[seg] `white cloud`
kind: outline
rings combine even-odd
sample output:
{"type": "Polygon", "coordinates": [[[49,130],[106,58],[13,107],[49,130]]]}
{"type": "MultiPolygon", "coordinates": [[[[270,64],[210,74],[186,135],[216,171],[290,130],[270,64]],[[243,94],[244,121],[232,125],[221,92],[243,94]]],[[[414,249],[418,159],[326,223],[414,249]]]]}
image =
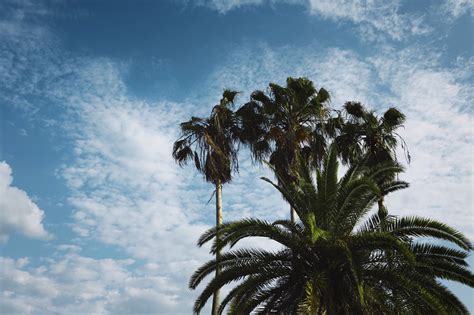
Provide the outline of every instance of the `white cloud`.
{"type": "Polygon", "coordinates": [[[361,0],[354,1],[346,0],[310,0],[310,9],[311,13],[326,18],[337,21],[347,20],[353,22],[354,24],[363,26],[362,32],[366,35],[366,39],[376,39],[372,36],[378,32],[387,33],[392,39],[399,40],[403,39],[407,35],[416,34],[423,34],[428,32],[428,27],[422,26],[423,21],[421,16],[417,16],[399,13],[399,8],[402,1],[381,1],[377,0],[373,1],[361,0]]]}
{"type": "Polygon", "coordinates": [[[50,259],[39,267],[33,267],[24,259],[14,259],[7,257],[0,257],[0,308],[3,314],[35,314],[39,312],[43,314],[152,314],[159,312],[161,314],[189,314],[190,298],[181,294],[178,286],[167,276],[149,274],[142,267],[135,267],[132,272],[127,269],[135,262],[132,260],[94,259],[74,254],[68,254],[58,259],[50,259]]]}
{"type": "MultiPolygon", "coordinates": [[[[376,40],[383,39],[385,34],[395,40],[401,40],[410,35],[418,35],[425,34],[431,31],[431,27],[426,24],[423,14],[403,13],[399,12],[403,1],[399,0],[394,1],[372,0],[265,0],[196,0],[191,3],[200,6],[205,6],[222,14],[225,14],[232,10],[253,6],[287,4],[297,5],[307,7],[310,14],[316,16],[338,22],[348,22],[353,23],[361,34],[363,39],[371,41],[376,40]]],[[[468,6],[463,3],[472,0],[451,0],[456,3],[453,9],[457,14],[468,6]]]]}
{"type": "Polygon", "coordinates": [[[81,251],[82,249],[80,246],[72,244],[62,244],[60,245],[59,245],[55,248],[59,251],[62,251],[72,253],[77,253],[81,251]]]}
{"type": "Polygon", "coordinates": [[[224,14],[234,9],[237,9],[246,6],[252,5],[252,6],[264,4],[265,0],[198,0],[194,2],[197,4],[195,5],[206,6],[217,11],[222,14],[224,14]]]}
{"type": "Polygon", "coordinates": [[[442,9],[445,13],[449,14],[451,17],[456,18],[461,16],[465,14],[469,14],[472,16],[474,13],[474,1],[472,0],[445,0],[444,5],[443,3],[442,9]]]}
{"type": "Polygon", "coordinates": [[[266,89],[269,82],[284,84],[287,76],[296,77],[304,76],[311,78],[317,88],[323,87],[331,93],[332,104],[341,104],[345,101],[355,99],[365,102],[371,102],[378,98],[378,88],[377,79],[372,64],[366,62],[352,51],[335,48],[321,49],[312,45],[301,47],[286,47],[278,49],[273,49],[263,44],[256,47],[246,47],[236,51],[228,57],[227,61],[216,70],[204,84],[213,94],[217,94],[223,86],[245,92],[240,98],[243,102],[253,89],[266,89]]]}
{"type": "Polygon", "coordinates": [[[132,101],[114,94],[97,97],[89,92],[80,96],[84,99],[79,99],[73,94],[77,108],[75,120],[68,125],[76,132],[80,131],[74,141],[75,164],[63,167],[63,173],[72,191],[70,201],[76,210],[74,216],[77,231],[82,231],[83,235],[109,244],[120,245],[136,257],[145,258],[160,256],[163,260],[168,258],[181,259],[181,252],[170,248],[193,248],[196,237],[206,226],[190,225],[190,221],[201,216],[195,206],[184,207],[185,203],[190,204],[195,192],[185,193],[187,181],[184,174],[172,160],[171,153],[172,142],[176,136],[175,128],[181,115],[176,108],[177,104],[166,103],[155,106],[137,101],[132,101]],[[168,238],[172,238],[174,242],[164,242],[168,238]]]}
{"type": "Polygon", "coordinates": [[[12,186],[12,171],[9,165],[4,160],[0,164],[0,242],[6,242],[11,234],[16,233],[22,234],[31,238],[46,240],[52,238],[44,228],[43,223],[44,211],[39,208],[30,198],[26,192],[16,187],[12,186]]]}
{"type": "Polygon", "coordinates": [[[222,14],[226,14],[233,10],[251,7],[273,6],[284,4],[296,5],[306,7],[310,15],[338,23],[353,23],[355,32],[359,33],[363,41],[371,41],[383,42],[388,38],[398,41],[405,40],[411,36],[432,34],[435,28],[433,23],[446,22],[452,23],[455,19],[466,14],[474,15],[474,0],[445,0],[440,3],[418,4],[422,7],[408,13],[404,8],[410,1],[402,0],[387,1],[381,0],[179,0],[187,4],[207,7],[222,14]],[[429,20],[434,17],[433,21],[429,20]]]}

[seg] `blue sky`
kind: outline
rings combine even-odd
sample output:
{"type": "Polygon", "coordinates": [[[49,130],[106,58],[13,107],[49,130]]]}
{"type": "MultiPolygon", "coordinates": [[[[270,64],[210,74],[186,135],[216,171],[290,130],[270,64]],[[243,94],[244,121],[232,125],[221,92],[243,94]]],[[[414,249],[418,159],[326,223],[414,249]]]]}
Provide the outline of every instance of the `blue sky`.
{"type": "MultiPolygon", "coordinates": [[[[193,115],[206,115],[225,87],[242,91],[237,103],[245,102],[253,89],[264,89],[269,82],[284,83],[287,76],[305,76],[331,92],[333,106],[339,107],[347,100],[358,100],[379,111],[395,105],[409,116],[403,133],[413,158],[404,177],[412,186],[387,200],[393,214],[429,216],[444,221],[474,238],[473,213],[473,101],[474,33],[472,0],[407,1],[282,0],[122,1],[21,1],[5,0],[0,3],[0,312],[7,314],[139,314],[189,314],[196,293],[187,289],[189,275],[209,256],[206,250],[195,248],[197,237],[213,223],[212,189],[191,167],[181,169],[171,160],[171,145],[178,135],[177,124],[193,115]]],[[[224,187],[224,218],[228,220],[254,215],[270,220],[287,217],[287,207],[271,187],[258,179],[269,171],[252,165],[244,151],[240,160],[241,170],[233,183],[224,187]]],[[[473,290],[456,285],[452,287],[474,311],[473,290]]]]}

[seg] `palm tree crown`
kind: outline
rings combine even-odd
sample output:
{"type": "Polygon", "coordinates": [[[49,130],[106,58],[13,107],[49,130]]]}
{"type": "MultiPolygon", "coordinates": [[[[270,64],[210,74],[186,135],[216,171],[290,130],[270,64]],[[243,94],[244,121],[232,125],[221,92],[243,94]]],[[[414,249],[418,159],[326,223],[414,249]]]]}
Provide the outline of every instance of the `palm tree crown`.
{"type": "Polygon", "coordinates": [[[340,129],[340,133],[336,140],[342,161],[346,163],[355,163],[361,159],[367,159],[367,163],[374,164],[390,160],[396,160],[396,151],[399,141],[404,150],[408,161],[410,161],[410,156],[404,140],[396,131],[403,126],[406,118],[404,114],[394,107],[390,108],[384,113],[382,117],[378,117],[374,112],[368,110],[358,102],[347,102],[344,106],[345,118],[342,123],[340,129]]]}
{"type": "Polygon", "coordinates": [[[232,172],[238,170],[237,151],[236,145],[237,137],[237,123],[235,115],[231,108],[235,97],[239,93],[229,90],[225,90],[219,104],[215,105],[209,118],[203,118],[193,117],[188,121],[180,124],[181,134],[180,138],[174,143],[173,152],[173,157],[181,166],[190,161],[194,161],[196,167],[204,176],[207,181],[216,184],[224,184],[232,180],[232,172]]]}
{"type": "Polygon", "coordinates": [[[257,161],[261,162],[268,159],[270,163],[280,175],[291,174],[296,154],[301,153],[307,158],[314,157],[319,161],[324,153],[325,147],[325,139],[322,133],[322,122],[328,115],[327,103],[329,99],[329,93],[323,88],[317,90],[309,79],[302,78],[287,78],[286,88],[273,83],[269,85],[270,91],[269,96],[259,90],[252,92],[251,101],[241,107],[236,113],[240,117],[242,125],[241,134],[241,141],[250,145],[253,157],[257,161]]]}
{"type": "MultiPolygon", "coordinates": [[[[336,148],[333,144],[324,159],[322,169],[313,177],[306,163],[297,162],[297,180],[289,180],[280,176],[277,184],[272,183],[296,211],[301,219],[299,223],[283,220],[272,223],[256,219],[247,219],[223,224],[219,230],[219,242],[215,241],[216,229],[210,229],[202,235],[198,242],[200,246],[214,239],[211,251],[216,251],[228,245],[233,246],[248,237],[265,237],[281,244],[281,249],[276,251],[256,249],[232,249],[222,255],[220,262],[221,273],[210,281],[195,302],[194,311],[198,314],[214,290],[235,281],[239,282],[226,296],[219,309],[220,314],[229,305],[229,314],[248,314],[253,311],[259,314],[429,314],[468,314],[467,309],[438,279],[448,279],[474,287],[474,275],[469,271],[465,259],[472,248],[470,241],[460,233],[446,225],[432,220],[416,217],[398,217],[391,216],[381,219],[377,213],[364,220],[373,205],[383,196],[408,186],[405,182],[397,180],[395,175],[402,171],[402,167],[393,161],[368,166],[367,161],[362,161],[351,166],[342,178],[337,178],[338,165],[336,148]],[[459,249],[418,241],[418,237],[432,237],[457,245],[459,249]]],[[[206,276],[213,272],[218,264],[212,260],[198,269],[191,278],[190,287],[195,289],[206,276]]]]}

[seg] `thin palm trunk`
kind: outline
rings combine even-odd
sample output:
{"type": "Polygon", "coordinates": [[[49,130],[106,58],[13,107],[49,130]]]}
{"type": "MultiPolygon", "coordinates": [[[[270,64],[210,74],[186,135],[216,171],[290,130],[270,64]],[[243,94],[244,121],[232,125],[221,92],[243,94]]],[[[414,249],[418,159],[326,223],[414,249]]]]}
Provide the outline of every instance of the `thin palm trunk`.
{"type": "Polygon", "coordinates": [[[296,212],[294,208],[290,206],[290,217],[292,222],[295,223],[296,223],[296,212]]]}
{"type": "MultiPolygon", "coordinates": [[[[219,181],[216,185],[216,226],[218,230],[221,225],[222,225],[222,185],[219,181]]],[[[216,290],[214,293],[213,299],[212,310],[212,315],[217,315],[218,313],[219,306],[220,302],[220,290],[216,290]]],[[[221,252],[219,248],[216,252],[216,261],[219,262],[221,254],[221,252]]],[[[216,278],[220,273],[220,267],[216,267],[216,278]]],[[[219,241],[219,234],[217,234],[216,238],[218,243],[219,241]]]]}
{"type": "MultiPolygon", "coordinates": [[[[295,210],[291,205],[290,207],[290,216],[291,222],[296,223],[296,217],[297,215],[295,210]]],[[[290,165],[289,168],[289,169],[294,170],[296,169],[295,160],[293,160],[290,165]]]]}

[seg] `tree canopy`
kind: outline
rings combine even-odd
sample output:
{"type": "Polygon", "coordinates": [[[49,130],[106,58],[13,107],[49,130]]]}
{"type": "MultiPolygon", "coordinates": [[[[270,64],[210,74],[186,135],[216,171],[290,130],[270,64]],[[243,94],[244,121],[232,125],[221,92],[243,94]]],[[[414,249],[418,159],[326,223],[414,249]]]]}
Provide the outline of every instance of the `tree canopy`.
{"type": "MultiPolygon", "coordinates": [[[[280,244],[282,249],[275,251],[252,248],[232,249],[222,255],[220,262],[222,270],[220,275],[211,280],[198,297],[194,307],[194,312],[198,314],[214,289],[233,282],[238,282],[221,303],[220,314],[230,303],[229,314],[274,314],[468,314],[466,307],[438,280],[447,279],[474,287],[474,275],[469,271],[465,259],[473,246],[463,234],[440,222],[415,216],[405,217],[390,216],[381,218],[377,213],[365,218],[371,208],[380,197],[408,187],[406,183],[395,178],[404,168],[392,161],[368,167],[367,160],[354,164],[341,178],[337,178],[338,164],[336,146],[332,146],[324,159],[323,165],[314,178],[306,163],[298,162],[297,182],[281,179],[276,183],[269,182],[278,190],[297,212],[302,221],[296,223],[286,220],[271,222],[251,218],[223,224],[219,230],[220,241],[212,243],[211,250],[215,251],[226,246],[233,247],[243,240],[252,237],[265,237],[280,244]],[[450,243],[458,248],[424,241],[422,237],[429,237],[450,243]]],[[[190,287],[194,289],[216,268],[216,261],[211,260],[199,268],[191,278],[190,287]]],[[[210,229],[202,235],[198,242],[199,246],[216,239],[216,229],[210,229]]]]}
{"type": "Polygon", "coordinates": [[[208,119],[194,118],[180,125],[182,134],[175,144],[172,155],[180,165],[193,160],[198,170],[217,187],[232,180],[232,171],[238,168],[237,154],[241,144],[248,146],[253,161],[267,164],[274,174],[277,181],[263,178],[277,190],[292,209],[292,220],[265,221],[258,218],[248,218],[216,225],[201,236],[198,242],[199,247],[211,241],[211,252],[217,256],[200,267],[191,278],[189,285],[194,290],[212,273],[216,273],[195,301],[194,312],[199,313],[212,295],[224,286],[232,284],[232,288],[219,306],[213,302],[213,315],[227,310],[229,314],[344,314],[468,314],[466,307],[440,280],[452,280],[474,288],[474,278],[465,259],[472,249],[472,243],[461,233],[443,223],[417,216],[397,217],[390,214],[384,203],[384,197],[410,185],[399,178],[404,170],[397,156],[398,148],[402,149],[408,162],[410,158],[406,143],[399,133],[406,119],[405,115],[395,107],[391,107],[380,116],[360,103],[352,101],[346,102],[340,111],[331,107],[329,92],[305,78],[288,78],[285,86],[270,83],[267,91],[255,90],[248,101],[234,112],[231,107],[237,92],[226,90],[219,104],[214,107],[208,119]],[[253,237],[263,237],[278,243],[281,249],[273,251],[256,248],[233,248],[242,241],[253,237]],[[343,176],[338,178],[338,170],[341,163],[348,169],[343,176]],[[379,212],[371,212],[376,205],[379,212]]]}

